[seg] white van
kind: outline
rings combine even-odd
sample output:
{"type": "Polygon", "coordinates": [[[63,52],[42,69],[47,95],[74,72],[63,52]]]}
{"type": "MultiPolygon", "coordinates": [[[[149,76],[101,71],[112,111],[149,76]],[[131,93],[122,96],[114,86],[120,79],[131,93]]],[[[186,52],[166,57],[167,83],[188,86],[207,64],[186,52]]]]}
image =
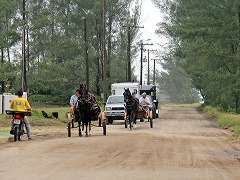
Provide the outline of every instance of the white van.
{"type": "Polygon", "coordinates": [[[129,88],[129,89],[131,93],[134,92],[136,93],[136,97],[139,98],[140,98],[140,84],[137,82],[124,82],[120,83],[113,83],[111,86],[111,94],[114,95],[123,95],[124,91],[124,88],[129,88]]]}

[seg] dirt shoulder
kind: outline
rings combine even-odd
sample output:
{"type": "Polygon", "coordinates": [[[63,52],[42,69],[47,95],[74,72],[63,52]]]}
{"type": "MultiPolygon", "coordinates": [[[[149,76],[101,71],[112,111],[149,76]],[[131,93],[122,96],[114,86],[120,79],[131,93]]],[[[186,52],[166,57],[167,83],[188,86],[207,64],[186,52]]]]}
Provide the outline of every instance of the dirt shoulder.
{"type": "Polygon", "coordinates": [[[103,130],[99,127],[93,127],[91,137],[78,137],[77,129],[73,129],[71,138],[67,138],[67,129],[63,128],[33,129],[33,141],[24,140],[20,142],[13,142],[0,145],[0,161],[5,163],[0,163],[0,175],[1,179],[10,179],[27,176],[23,169],[28,169],[27,179],[124,179],[229,179],[239,179],[240,159],[240,148],[238,144],[229,141],[229,132],[218,128],[215,123],[206,119],[197,111],[193,108],[181,107],[168,107],[160,109],[159,119],[154,120],[154,127],[150,128],[149,122],[137,123],[137,128],[130,131],[124,128],[123,122],[115,122],[111,125],[107,125],[107,135],[103,136],[103,130]]]}

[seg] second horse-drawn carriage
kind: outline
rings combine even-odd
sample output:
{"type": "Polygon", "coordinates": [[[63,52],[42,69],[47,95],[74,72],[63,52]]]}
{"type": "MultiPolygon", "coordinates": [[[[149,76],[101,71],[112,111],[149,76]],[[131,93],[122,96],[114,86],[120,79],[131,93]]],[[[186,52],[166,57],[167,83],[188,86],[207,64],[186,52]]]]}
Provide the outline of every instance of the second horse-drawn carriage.
{"type": "Polygon", "coordinates": [[[145,118],[146,119],[150,122],[150,127],[153,128],[153,124],[152,109],[148,108],[146,109],[143,107],[139,105],[139,100],[133,97],[129,89],[129,88],[124,89],[124,94],[123,92],[124,98],[124,100],[126,104],[125,107],[126,107],[124,121],[125,119],[125,128],[127,128],[129,124],[129,129],[133,129],[132,128],[134,124],[136,127],[136,123],[137,119],[141,119],[139,120],[143,122],[145,118]]]}

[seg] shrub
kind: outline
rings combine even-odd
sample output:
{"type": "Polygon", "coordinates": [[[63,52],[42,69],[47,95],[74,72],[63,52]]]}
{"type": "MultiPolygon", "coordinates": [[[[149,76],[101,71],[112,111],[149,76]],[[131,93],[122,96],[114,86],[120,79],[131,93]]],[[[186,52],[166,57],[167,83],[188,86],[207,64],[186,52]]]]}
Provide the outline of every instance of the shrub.
{"type": "Polygon", "coordinates": [[[205,106],[204,108],[203,106],[203,111],[206,115],[208,118],[212,119],[217,120],[220,114],[220,113],[217,108],[210,106],[205,106]]]}

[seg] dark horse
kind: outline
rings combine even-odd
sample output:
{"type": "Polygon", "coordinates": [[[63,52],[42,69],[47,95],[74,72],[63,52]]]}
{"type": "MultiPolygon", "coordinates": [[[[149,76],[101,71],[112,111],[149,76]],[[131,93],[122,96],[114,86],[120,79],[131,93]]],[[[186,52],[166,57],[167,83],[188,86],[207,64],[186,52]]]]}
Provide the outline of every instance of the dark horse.
{"type": "Polygon", "coordinates": [[[128,119],[128,122],[130,126],[129,128],[132,129],[132,123],[136,125],[137,111],[138,113],[139,105],[139,100],[135,98],[133,98],[131,93],[129,89],[129,88],[124,89],[124,94],[123,92],[124,98],[124,100],[126,104],[125,106],[126,108],[126,114],[127,112],[126,117],[127,117],[126,120],[128,119]]]}
{"type": "MultiPolygon", "coordinates": [[[[84,125],[86,126],[86,130],[85,132],[87,137],[91,132],[91,121],[98,118],[98,116],[101,111],[101,110],[95,99],[94,95],[90,93],[87,89],[85,84],[81,84],[80,87],[80,91],[79,93],[80,95],[77,102],[76,106],[77,110],[78,108],[80,121],[79,124],[79,128],[80,126],[81,123],[82,125],[82,131],[84,131],[84,125]],[[88,131],[88,127],[89,129],[89,134],[88,131]]],[[[79,129],[79,136],[83,135],[82,134],[81,129],[80,127],[79,129]]]]}

